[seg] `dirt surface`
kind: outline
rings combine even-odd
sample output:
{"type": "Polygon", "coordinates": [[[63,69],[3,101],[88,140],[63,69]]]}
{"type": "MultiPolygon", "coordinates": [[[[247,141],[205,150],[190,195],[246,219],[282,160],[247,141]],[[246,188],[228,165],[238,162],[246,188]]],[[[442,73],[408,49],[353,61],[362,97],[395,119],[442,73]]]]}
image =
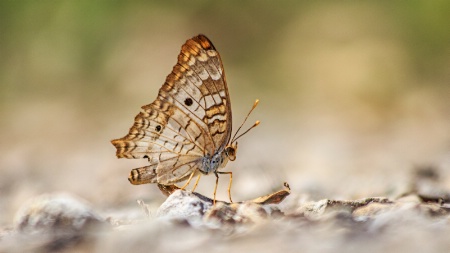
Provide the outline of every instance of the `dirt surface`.
{"type": "MultiPolygon", "coordinates": [[[[313,201],[304,196],[292,193],[288,187],[281,190],[253,200],[231,203],[218,201],[214,205],[212,199],[197,193],[172,188],[169,196],[163,204],[156,209],[142,200],[134,207],[135,211],[123,211],[119,214],[109,215],[96,210],[83,200],[67,194],[42,195],[24,204],[16,215],[14,227],[1,229],[0,238],[0,252],[125,252],[172,252],[176,251],[195,252],[207,250],[209,252],[242,252],[247,251],[270,252],[276,251],[291,252],[306,249],[316,252],[392,252],[445,252],[450,250],[450,243],[447,236],[450,231],[450,205],[446,203],[448,195],[427,195],[417,188],[394,199],[379,197],[374,197],[357,200],[333,200],[327,199],[313,201]],[[139,210],[140,214],[136,215],[135,210],[139,210]]],[[[428,176],[422,183],[429,180],[428,176]]]]}

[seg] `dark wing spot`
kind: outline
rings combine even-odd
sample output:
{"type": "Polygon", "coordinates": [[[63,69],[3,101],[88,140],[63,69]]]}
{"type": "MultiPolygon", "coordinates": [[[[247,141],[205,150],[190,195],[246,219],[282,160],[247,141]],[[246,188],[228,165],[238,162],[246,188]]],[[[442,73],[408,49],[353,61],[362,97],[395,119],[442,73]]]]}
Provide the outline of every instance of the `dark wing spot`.
{"type": "Polygon", "coordinates": [[[186,104],[184,105],[190,106],[194,103],[193,102],[191,98],[186,98],[184,102],[186,104]]]}
{"type": "Polygon", "coordinates": [[[158,124],[155,128],[155,129],[157,132],[161,131],[161,126],[159,125],[158,124]]]}

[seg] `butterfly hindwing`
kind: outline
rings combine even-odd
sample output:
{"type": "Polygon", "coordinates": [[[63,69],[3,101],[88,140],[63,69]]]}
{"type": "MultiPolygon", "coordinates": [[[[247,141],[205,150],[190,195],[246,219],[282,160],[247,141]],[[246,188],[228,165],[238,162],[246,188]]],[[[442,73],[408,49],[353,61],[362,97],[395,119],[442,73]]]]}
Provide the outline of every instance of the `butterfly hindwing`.
{"type": "MultiPolygon", "coordinates": [[[[157,100],[151,104],[142,107],[143,110],[135,117],[135,123],[130,129],[128,135],[120,139],[111,141],[117,147],[117,156],[120,158],[148,158],[152,161],[158,158],[158,152],[167,151],[183,154],[184,149],[201,157],[202,153],[201,148],[195,146],[193,142],[188,138],[187,133],[183,133],[177,125],[173,126],[174,122],[172,117],[174,113],[172,107],[169,103],[157,100]],[[167,123],[172,122],[172,125],[167,123]]],[[[192,129],[188,127],[187,130],[192,129]]]]}
{"type": "Polygon", "coordinates": [[[156,168],[158,164],[156,163],[155,163],[148,166],[137,168],[132,170],[128,178],[129,182],[136,185],[141,184],[153,183],[157,183],[157,179],[156,168]]]}

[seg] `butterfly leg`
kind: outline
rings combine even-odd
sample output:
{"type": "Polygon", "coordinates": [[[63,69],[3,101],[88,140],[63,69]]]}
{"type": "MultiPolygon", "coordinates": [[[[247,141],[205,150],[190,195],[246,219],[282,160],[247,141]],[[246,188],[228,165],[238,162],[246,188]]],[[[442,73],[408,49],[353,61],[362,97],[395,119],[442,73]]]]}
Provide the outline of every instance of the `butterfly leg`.
{"type": "Polygon", "coordinates": [[[196,188],[200,179],[201,175],[200,173],[199,175],[198,175],[193,188],[192,191],[193,193],[196,188]]]}
{"type": "Polygon", "coordinates": [[[232,180],[232,172],[218,172],[216,173],[223,174],[228,174],[230,175],[230,179],[228,188],[228,192],[229,198],[231,203],[233,203],[231,196],[231,192],[232,180]]]}
{"type": "Polygon", "coordinates": [[[218,174],[219,173],[215,172],[214,173],[216,177],[216,182],[213,195],[213,205],[215,205],[216,201],[216,194],[219,178],[218,174]]]}
{"type": "Polygon", "coordinates": [[[180,189],[183,190],[187,187],[185,186],[188,186],[190,182],[191,181],[194,174],[195,174],[195,170],[194,172],[192,172],[188,180],[187,181],[180,189]]]}

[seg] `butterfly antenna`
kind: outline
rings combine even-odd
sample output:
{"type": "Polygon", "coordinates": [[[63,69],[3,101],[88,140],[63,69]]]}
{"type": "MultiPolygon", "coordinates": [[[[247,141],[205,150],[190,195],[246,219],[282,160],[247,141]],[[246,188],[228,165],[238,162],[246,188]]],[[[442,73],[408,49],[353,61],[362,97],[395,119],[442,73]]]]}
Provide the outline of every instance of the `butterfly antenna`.
{"type": "Polygon", "coordinates": [[[259,121],[258,121],[250,128],[242,134],[239,137],[235,138],[236,136],[239,132],[252,112],[257,106],[259,102],[259,99],[256,99],[251,109],[245,118],[243,122],[235,133],[232,139],[231,143],[232,143],[238,139],[240,137],[259,124],[259,121]]]}
{"type": "Polygon", "coordinates": [[[252,129],[260,124],[260,122],[258,119],[253,126],[248,129],[243,133],[239,135],[239,136],[234,139],[233,140],[232,142],[236,141],[241,137],[247,133],[252,129]]]}

